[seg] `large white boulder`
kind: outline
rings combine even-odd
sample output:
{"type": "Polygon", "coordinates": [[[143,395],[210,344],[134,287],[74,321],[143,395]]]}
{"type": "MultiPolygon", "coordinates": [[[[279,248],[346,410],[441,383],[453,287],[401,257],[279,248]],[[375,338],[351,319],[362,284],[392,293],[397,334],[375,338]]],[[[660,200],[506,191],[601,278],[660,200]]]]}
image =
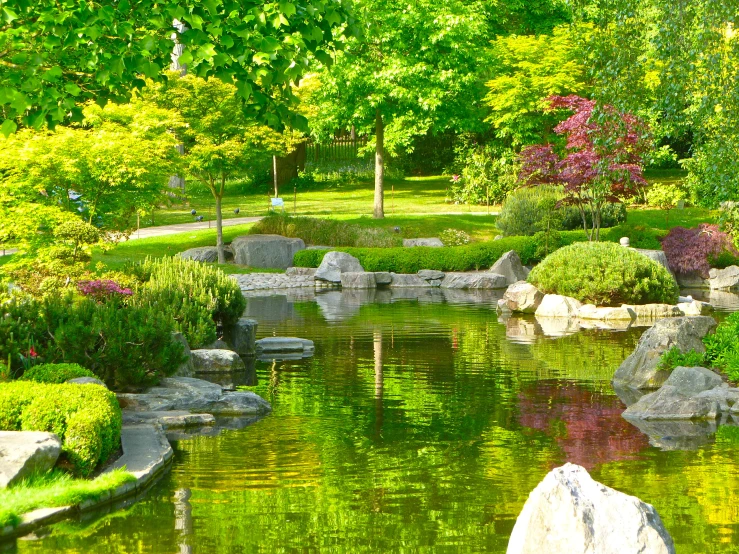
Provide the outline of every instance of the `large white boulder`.
{"type": "Polygon", "coordinates": [[[517,282],[526,280],[529,270],[523,266],[519,256],[516,251],[511,250],[502,255],[494,264],[490,269],[490,272],[502,275],[506,277],[508,284],[512,284],[517,282]]]}
{"type": "Polygon", "coordinates": [[[535,312],[537,317],[574,318],[578,316],[578,312],[582,305],[577,299],[560,295],[546,294],[535,312]]]}
{"type": "Polygon", "coordinates": [[[508,544],[507,554],[625,554],[630,553],[675,554],[673,542],[654,507],[638,499],[615,490],[593,480],[583,467],[568,463],[552,470],[532,492],[517,520],[508,544]]]}
{"type": "Polygon", "coordinates": [[[47,472],[53,468],[61,451],[61,442],[56,434],[44,432],[26,431],[0,431],[0,489],[13,485],[34,474],[47,472]]]}
{"type": "Polygon", "coordinates": [[[245,371],[246,369],[244,362],[236,352],[224,349],[199,349],[191,351],[195,373],[227,373],[245,371]]]}
{"type": "Polygon", "coordinates": [[[709,285],[711,289],[718,290],[730,290],[739,288],[739,267],[735,266],[730,266],[724,269],[718,269],[712,268],[709,272],[709,285]]]}
{"type": "Polygon", "coordinates": [[[293,265],[293,258],[296,252],[305,249],[304,240],[297,238],[288,238],[278,235],[257,234],[237,237],[231,242],[231,248],[234,254],[234,260],[236,264],[244,265],[257,268],[277,268],[286,269],[293,265]]]}
{"type": "Polygon", "coordinates": [[[536,312],[545,295],[533,285],[524,281],[518,281],[508,287],[503,296],[502,302],[508,310],[513,312],[532,313],[536,312]]]}
{"type": "Polygon", "coordinates": [[[341,273],[359,273],[364,272],[364,269],[356,258],[347,253],[335,251],[327,252],[315,274],[315,279],[338,284],[341,283],[341,273]]]}

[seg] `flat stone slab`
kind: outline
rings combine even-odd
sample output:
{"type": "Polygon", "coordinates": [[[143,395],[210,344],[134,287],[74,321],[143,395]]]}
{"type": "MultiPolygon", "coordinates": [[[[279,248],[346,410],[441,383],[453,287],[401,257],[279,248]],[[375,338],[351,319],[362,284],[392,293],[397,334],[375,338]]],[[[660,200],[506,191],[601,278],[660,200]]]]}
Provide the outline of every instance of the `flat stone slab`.
{"type": "Polygon", "coordinates": [[[184,411],[192,413],[206,413],[214,415],[241,415],[264,414],[272,410],[270,404],[259,396],[251,392],[227,392],[219,385],[199,379],[183,377],[162,378],[159,387],[153,387],[141,394],[119,393],[117,396],[123,410],[139,412],[184,411]]]}
{"type": "Polygon", "coordinates": [[[256,341],[257,354],[276,353],[301,352],[309,351],[312,352],[314,349],[314,344],[311,340],[292,337],[267,337],[256,341]]]}
{"type": "Polygon", "coordinates": [[[455,272],[451,273],[447,273],[440,284],[441,288],[452,289],[503,289],[508,287],[508,279],[504,276],[499,274],[487,272],[455,272]]]}
{"type": "Polygon", "coordinates": [[[147,424],[159,424],[166,431],[173,429],[192,427],[210,426],[215,424],[215,417],[211,414],[195,414],[184,411],[170,410],[172,411],[161,411],[141,412],[123,411],[123,422],[125,426],[147,424]]]}
{"type": "Polygon", "coordinates": [[[0,488],[4,488],[15,484],[35,473],[44,473],[52,469],[56,463],[61,451],[61,442],[58,436],[52,433],[32,431],[0,431],[0,488]]]}
{"type": "Polygon", "coordinates": [[[161,428],[155,425],[144,424],[138,425],[124,426],[121,431],[121,444],[123,451],[123,455],[104,471],[109,472],[115,469],[125,469],[139,479],[156,474],[173,455],[172,449],[161,428]]]}

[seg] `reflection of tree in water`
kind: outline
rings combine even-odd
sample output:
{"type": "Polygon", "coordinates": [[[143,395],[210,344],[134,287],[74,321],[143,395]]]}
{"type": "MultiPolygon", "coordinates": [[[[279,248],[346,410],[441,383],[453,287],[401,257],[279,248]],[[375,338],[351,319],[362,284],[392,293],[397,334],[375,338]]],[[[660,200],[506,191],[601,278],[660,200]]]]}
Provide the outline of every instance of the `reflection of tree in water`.
{"type": "Polygon", "coordinates": [[[577,385],[554,381],[540,381],[523,389],[519,395],[520,422],[522,426],[541,431],[553,438],[564,454],[563,462],[572,462],[590,469],[611,461],[637,459],[639,453],[649,447],[648,438],[621,417],[624,406],[617,397],[589,390],[577,385]]]}

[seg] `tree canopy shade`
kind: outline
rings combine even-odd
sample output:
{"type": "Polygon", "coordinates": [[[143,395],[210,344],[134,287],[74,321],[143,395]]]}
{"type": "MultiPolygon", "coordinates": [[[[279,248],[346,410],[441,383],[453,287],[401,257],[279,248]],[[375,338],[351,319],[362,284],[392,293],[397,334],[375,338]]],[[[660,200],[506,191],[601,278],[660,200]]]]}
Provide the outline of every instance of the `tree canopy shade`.
{"type": "Polygon", "coordinates": [[[354,15],[360,23],[361,36],[349,38],[330,69],[320,75],[321,85],[310,100],[317,105],[319,117],[310,123],[318,139],[332,136],[336,130],[353,126],[361,133],[375,136],[376,162],[374,216],[383,218],[384,154],[412,148],[413,137],[435,131],[477,124],[479,117],[469,117],[482,92],[478,71],[485,56],[488,28],[481,1],[452,0],[445,2],[430,0],[417,0],[413,2],[388,2],[384,0],[357,0],[354,5],[354,15]]]}
{"type": "Polygon", "coordinates": [[[215,76],[227,82],[234,82],[247,112],[274,127],[286,123],[298,126],[305,121],[290,111],[291,85],[301,77],[311,56],[328,63],[336,36],[350,27],[351,21],[341,0],[286,0],[271,2],[256,0],[101,0],[97,2],[82,0],[0,0],[0,129],[6,135],[15,131],[17,124],[39,127],[45,123],[53,126],[70,118],[79,121],[82,117],[80,105],[89,99],[103,104],[106,100],[127,101],[132,89],[145,86],[145,78],[160,79],[163,69],[169,66],[172,48],[173,20],[183,21],[190,29],[175,38],[185,47],[179,63],[187,64],[189,72],[202,77],[215,76]]]}

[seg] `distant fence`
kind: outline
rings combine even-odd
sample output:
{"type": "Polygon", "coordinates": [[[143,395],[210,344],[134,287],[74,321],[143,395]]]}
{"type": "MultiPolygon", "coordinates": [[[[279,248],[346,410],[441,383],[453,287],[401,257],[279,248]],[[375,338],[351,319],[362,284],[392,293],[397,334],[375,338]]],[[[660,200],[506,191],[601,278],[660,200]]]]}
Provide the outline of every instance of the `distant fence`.
{"type": "Polygon", "coordinates": [[[321,144],[310,141],[306,144],[306,161],[314,163],[331,161],[352,161],[357,159],[358,155],[358,150],[367,144],[367,137],[355,137],[357,138],[346,137],[334,138],[331,142],[321,143],[321,144]]]}

